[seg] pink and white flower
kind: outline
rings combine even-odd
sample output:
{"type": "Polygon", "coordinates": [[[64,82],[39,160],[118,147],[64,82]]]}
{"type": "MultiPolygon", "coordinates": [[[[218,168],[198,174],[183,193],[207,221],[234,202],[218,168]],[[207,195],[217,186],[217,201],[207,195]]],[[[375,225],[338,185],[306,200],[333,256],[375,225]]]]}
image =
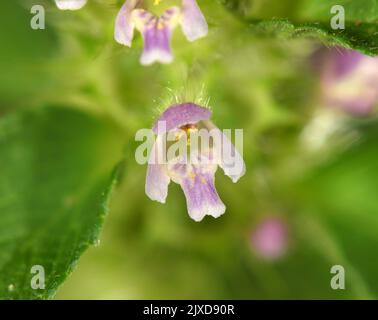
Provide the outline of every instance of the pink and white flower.
{"type": "Polygon", "coordinates": [[[147,10],[143,5],[143,1],[139,0],[126,0],[117,16],[115,24],[115,40],[119,43],[126,46],[131,47],[134,34],[134,29],[137,29],[142,35],[144,42],[144,50],[140,60],[141,64],[148,65],[158,62],[166,64],[172,62],[173,58],[171,47],[171,40],[173,31],[177,25],[181,25],[182,31],[189,41],[194,41],[207,35],[208,31],[208,25],[196,1],[197,0],[182,0],[181,7],[174,6],[164,11],[162,15],[157,16],[147,10]]]}
{"type": "MultiPolygon", "coordinates": [[[[168,193],[168,186],[171,180],[180,185],[186,198],[188,213],[193,220],[200,221],[207,215],[217,218],[225,212],[226,208],[215,189],[215,173],[220,166],[225,174],[231,178],[233,182],[237,182],[245,173],[245,165],[242,157],[228,138],[209,120],[212,114],[210,110],[192,103],[185,103],[171,106],[163,113],[154,126],[153,130],[157,137],[150,156],[146,179],[145,192],[150,199],[160,202],[165,203],[168,193]],[[190,158],[185,155],[175,155],[165,161],[158,160],[166,155],[160,154],[166,150],[159,147],[166,142],[166,134],[180,135],[181,132],[195,131],[204,130],[219,138],[217,143],[213,142],[204,148],[194,149],[190,158]]],[[[190,148],[193,141],[184,136],[185,147],[190,148]]]]}

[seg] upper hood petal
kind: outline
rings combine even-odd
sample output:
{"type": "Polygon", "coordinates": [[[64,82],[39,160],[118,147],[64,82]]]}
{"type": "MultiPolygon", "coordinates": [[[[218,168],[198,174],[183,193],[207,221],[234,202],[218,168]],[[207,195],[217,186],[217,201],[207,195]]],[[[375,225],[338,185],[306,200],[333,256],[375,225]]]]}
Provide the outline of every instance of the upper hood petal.
{"type": "Polygon", "coordinates": [[[210,110],[192,103],[184,103],[182,104],[174,105],[165,110],[155,124],[153,130],[155,134],[162,134],[176,128],[189,124],[194,124],[200,121],[209,119],[212,114],[210,110]]]}

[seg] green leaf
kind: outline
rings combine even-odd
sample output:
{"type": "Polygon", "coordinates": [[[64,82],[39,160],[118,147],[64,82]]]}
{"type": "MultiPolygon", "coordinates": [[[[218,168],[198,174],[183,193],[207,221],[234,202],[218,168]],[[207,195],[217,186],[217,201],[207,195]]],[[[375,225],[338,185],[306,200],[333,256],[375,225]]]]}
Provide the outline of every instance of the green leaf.
{"type": "Polygon", "coordinates": [[[301,36],[311,37],[327,42],[332,45],[337,45],[357,50],[370,55],[378,55],[378,0],[351,1],[347,0],[341,0],[336,3],[332,0],[316,0],[276,1],[270,0],[266,1],[238,0],[220,0],[227,8],[233,12],[252,29],[259,32],[272,33],[285,38],[291,38],[301,36]],[[330,23],[331,19],[335,14],[331,14],[331,8],[336,4],[344,7],[345,11],[345,30],[333,30],[330,23]]]}
{"type": "Polygon", "coordinates": [[[98,242],[100,232],[107,209],[107,202],[115,179],[110,175],[120,157],[121,135],[111,124],[70,109],[56,108],[45,108],[37,112],[21,112],[12,114],[0,120],[0,165],[1,169],[0,186],[0,299],[24,299],[49,298],[53,296],[59,286],[72,271],[79,258],[88,247],[98,242]],[[35,265],[42,265],[45,271],[45,289],[31,289],[31,268],[35,265]]]}

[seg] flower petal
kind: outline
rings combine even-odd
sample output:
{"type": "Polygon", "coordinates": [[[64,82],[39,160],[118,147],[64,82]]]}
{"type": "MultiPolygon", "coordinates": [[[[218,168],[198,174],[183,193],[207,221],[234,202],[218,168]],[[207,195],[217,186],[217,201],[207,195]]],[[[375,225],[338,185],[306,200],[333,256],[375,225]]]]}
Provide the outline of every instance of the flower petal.
{"type": "Polygon", "coordinates": [[[168,192],[168,186],[170,182],[170,179],[166,172],[164,165],[159,162],[159,154],[160,150],[159,145],[159,135],[154,145],[150,157],[147,172],[146,178],[145,191],[148,197],[152,200],[159,201],[157,202],[165,203],[168,192]]]}
{"type": "Polygon", "coordinates": [[[153,127],[153,131],[157,134],[161,134],[169,131],[176,128],[189,124],[194,124],[202,120],[206,120],[210,118],[212,113],[209,109],[202,107],[192,103],[186,103],[182,104],[174,105],[165,110],[153,127]]]}
{"type": "Polygon", "coordinates": [[[156,62],[167,64],[173,61],[173,57],[170,44],[172,35],[172,30],[177,24],[179,16],[179,9],[176,7],[172,7],[164,12],[164,13],[160,18],[156,17],[144,10],[136,10],[133,15],[136,22],[136,27],[142,34],[144,42],[144,50],[140,61],[142,65],[150,65],[156,62]]]}
{"type": "Polygon", "coordinates": [[[208,31],[208,25],[205,18],[200,9],[196,1],[197,0],[183,0],[182,5],[182,17],[181,24],[183,32],[189,41],[194,41],[207,35],[208,31]]]}
{"type": "Polygon", "coordinates": [[[139,1],[137,0],[127,0],[122,7],[119,12],[116,18],[114,36],[115,40],[119,43],[126,46],[131,47],[131,43],[133,38],[135,24],[132,18],[132,12],[136,7],[139,1]]]}
{"type": "Polygon", "coordinates": [[[189,214],[192,219],[198,222],[202,220],[207,214],[217,218],[225,213],[226,208],[219,196],[215,188],[214,181],[214,173],[201,173],[193,176],[184,178],[180,184],[184,192],[186,198],[188,211],[189,214]]]}
{"type": "Polygon", "coordinates": [[[203,122],[207,128],[210,132],[214,139],[215,143],[215,156],[218,160],[218,164],[223,170],[225,175],[229,176],[235,184],[246,172],[246,167],[242,156],[237,150],[228,137],[218,128],[209,120],[203,122]]]}
{"type": "Polygon", "coordinates": [[[61,10],[77,10],[82,8],[87,2],[87,0],[55,0],[57,7],[61,10]]]}
{"type": "Polygon", "coordinates": [[[144,41],[144,50],[140,60],[141,65],[150,65],[156,62],[167,64],[172,63],[173,59],[172,51],[170,46],[171,36],[171,30],[167,26],[161,27],[161,28],[157,26],[158,22],[146,28],[144,32],[142,33],[144,41]]]}

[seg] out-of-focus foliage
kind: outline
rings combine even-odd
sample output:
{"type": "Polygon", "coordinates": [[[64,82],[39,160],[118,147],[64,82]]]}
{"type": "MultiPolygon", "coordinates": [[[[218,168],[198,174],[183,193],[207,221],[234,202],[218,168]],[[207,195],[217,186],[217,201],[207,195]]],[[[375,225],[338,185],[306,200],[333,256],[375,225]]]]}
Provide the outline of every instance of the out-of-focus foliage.
{"type": "Polygon", "coordinates": [[[117,176],[120,182],[110,200],[110,210],[99,245],[90,249],[80,260],[75,271],[58,293],[57,298],[374,298],[378,296],[378,281],[374,250],[378,237],[376,218],[378,211],[375,195],[377,181],[376,118],[373,113],[369,119],[354,119],[319,103],[319,77],[310,66],[309,58],[321,43],[302,36],[312,27],[316,36],[371,53],[376,53],[376,1],[338,1],[346,6],[347,30],[334,36],[328,28],[328,0],[266,1],[198,1],[210,25],[208,37],[189,44],[179,31],[174,33],[173,44],[175,60],[171,65],[143,67],[138,62],[142,47],[140,35],[136,36],[131,49],[120,46],[113,39],[113,21],[123,0],[90,0],[85,8],[76,12],[63,12],[56,9],[53,1],[41,0],[46,9],[46,30],[30,30],[30,8],[34,0],[2,1],[0,8],[6,13],[0,21],[1,48],[0,53],[0,166],[0,298],[49,298],[70,272],[84,250],[96,241],[103,222],[107,192],[113,184],[112,174],[117,163],[123,159],[125,164],[117,176]],[[159,111],[174,102],[183,100],[208,101],[213,111],[213,120],[221,128],[244,128],[244,156],[247,167],[247,174],[236,185],[221,174],[216,175],[218,191],[227,208],[226,215],[216,220],[207,217],[203,223],[192,222],[186,212],[185,198],[178,185],[171,184],[166,205],[150,201],[143,192],[146,167],[136,164],[134,135],[139,128],[150,128],[159,111]],[[266,215],[276,215],[287,222],[290,244],[287,254],[276,261],[264,261],[251,248],[251,231],[266,215]],[[30,269],[35,263],[46,267],[46,291],[33,291],[28,286],[31,276],[30,269]],[[346,290],[332,290],[330,268],[334,265],[344,265],[346,272],[346,290]]]}
{"type": "Polygon", "coordinates": [[[378,203],[376,199],[376,190],[378,190],[378,156],[377,143],[378,133],[376,121],[365,124],[362,128],[358,128],[362,134],[356,142],[354,146],[337,158],[306,175],[298,189],[304,191],[307,206],[308,210],[316,210],[329,225],[337,240],[344,244],[343,250],[345,256],[365,278],[369,280],[368,284],[376,293],[378,289],[378,280],[375,275],[378,267],[378,261],[375,257],[374,251],[378,244],[376,233],[378,226],[378,203]]]}
{"type": "Polygon", "coordinates": [[[373,0],[355,1],[343,0],[335,2],[334,0],[288,0],[284,1],[270,0],[218,0],[222,3],[232,12],[233,12],[245,22],[253,31],[262,32],[266,34],[273,34],[284,39],[307,36],[322,40],[332,44],[354,49],[370,55],[378,55],[378,0],[373,0]],[[332,28],[330,22],[332,17],[336,15],[331,9],[334,6],[343,7],[345,12],[345,28],[336,30],[332,28]]]}

